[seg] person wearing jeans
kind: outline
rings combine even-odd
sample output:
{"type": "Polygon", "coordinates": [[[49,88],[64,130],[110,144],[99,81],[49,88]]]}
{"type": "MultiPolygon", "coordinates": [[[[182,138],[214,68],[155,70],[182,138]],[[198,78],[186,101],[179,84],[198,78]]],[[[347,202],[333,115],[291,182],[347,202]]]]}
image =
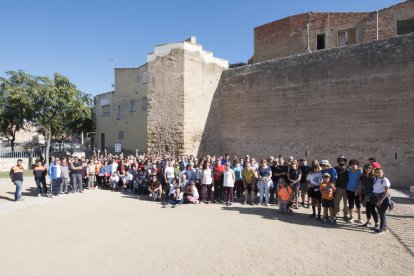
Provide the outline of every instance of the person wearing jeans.
{"type": "Polygon", "coordinates": [[[60,191],[61,173],[60,161],[57,157],[52,163],[50,166],[48,171],[49,177],[51,180],[52,190],[51,192],[53,196],[55,196],[59,195],[60,191]]]}
{"type": "Polygon", "coordinates": [[[271,180],[271,168],[267,165],[267,161],[268,160],[264,159],[261,161],[261,165],[258,170],[258,177],[259,181],[258,183],[260,194],[259,206],[260,205],[262,205],[263,197],[264,196],[265,198],[266,206],[270,207],[269,200],[269,195],[271,180]]]}
{"type": "Polygon", "coordinates": [[[376,207],[378,211],[380,218],[380,228],[375,231],[380,234],[388,231],[386,219],[386,212],[390,205],[390,201],[388,195],[389,188],[391,184],[389,180],[384,176],[384,172],[381,168],[377,168],[375,171],[376,180],[375,180],[373,188],[373,203],[376,207]]]}
{"type": "Polygon", "coordinates": [[[23,182],[23,174],[24,168],[22,164],[24,162],[20,159],[18,159],[16,165],[12,167],[9,173],[9,175],[16,187],[15,194],[15,201],[17,201],[21,199],[22,188],[23,182]]]}
{"type": "Polygon", "coordinates": [[[80,193],[84,192],[83,191],[82,176],[82,162],[80,162],[78,157],[75,156],[74,162],[71,163],[72,181],[72,186],[73,190],[72,193],[75,193],[78,188],[80,193]]]}

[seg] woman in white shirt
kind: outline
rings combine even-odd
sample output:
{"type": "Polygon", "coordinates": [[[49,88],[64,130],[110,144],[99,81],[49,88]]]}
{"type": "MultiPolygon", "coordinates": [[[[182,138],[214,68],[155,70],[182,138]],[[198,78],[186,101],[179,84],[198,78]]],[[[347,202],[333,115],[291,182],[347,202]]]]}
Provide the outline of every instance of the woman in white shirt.
{"type": "Polygon", "coordinates": [[[201,178],[202,190],[201,194],[200,199],[201,202],[205,202],[206,192],[207,190],[207,204],[210,204],[211,202],[211,196],[213,180],[212,175],[212,171],[210,166],[210,162],[206,162],[203,166],[203,168],[201,178]]]}
{"type": "Polygon", "coordinates": [[[230,162],[227,162],[226,164],[226,168],[223,173],[223,187],[225,188],[226,192],[226,206],[231,206],[233,202],[233,198],[234,196],[233,192],[234,186],[236,180],[234,171],[231,169],[231,165],[230,162]]]}
{"type": "Polygon", "coordinates": [[[388,231],[386,220],[386,211],[390,205],[390,200],[388,196],[389,187],[391,185],[389,180],[384,176],[384,171],[380,168],[375,169],[375,174],[376,178],[373,187],[372,203],[376,206],[380,217],[380,228],[375,231],[380,234],[388,231]]]}

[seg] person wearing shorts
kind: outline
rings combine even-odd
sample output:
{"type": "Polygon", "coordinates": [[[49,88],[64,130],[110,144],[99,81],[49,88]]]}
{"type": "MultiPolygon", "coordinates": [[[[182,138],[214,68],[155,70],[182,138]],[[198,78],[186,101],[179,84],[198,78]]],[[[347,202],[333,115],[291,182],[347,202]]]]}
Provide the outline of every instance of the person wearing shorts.
{"type": "Polygon", "coordinates": [[[350,216],[349,218],[349,222],[353,222],[353,211],[355,205],[356,207],[358,218],[357,223],[362,223],[361,218],[361,208],[360,197],[359,193],[360,179],[362,172],[359,166],[359,161],[352,158],[349,162],[348,178],[348,182],[346,188],[346,192],[348,203],[348,208],[350,216]]]}
{"type": "Polygon", "coordinates": [[[311,169],[307,176],[306,180],[309,186],[308,193],[308,198],[311,198],[312,210],[313,211],[311,216],[312,218],[317,217],[318,220],[321,220],[321,193],[319,187],[320,184],[322,179],[321,166],[320,168],[319,163],[317,160],[313,160],[311,165],[311,169]],[[316,217],[316,205],[318,208],[318,214],[316,217]]]}
{"type": "Polygon", "coordinates": [[[324,209],[324,217],[323,222],[328,222],[329,220],[332,224],[336,224],[336,221],[334,217],[334,193],[336,189],[330,179],[331,177],[329,173],[324,173],[322,182],[320,186],[320,190],[322,197],[322,206],[324,209]],[[329,211],[330,218],[329,219],[328,212],[329,211]]]}

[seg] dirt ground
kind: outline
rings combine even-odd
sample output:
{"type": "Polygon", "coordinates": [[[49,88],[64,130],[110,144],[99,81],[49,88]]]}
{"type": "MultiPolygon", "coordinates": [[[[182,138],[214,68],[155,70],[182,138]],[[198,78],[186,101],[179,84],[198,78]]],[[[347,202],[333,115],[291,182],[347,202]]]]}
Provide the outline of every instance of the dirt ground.
{"type": "MultiPolygon", "coordinates": [[[[301,208],[292,216],[276,214],[276,207],[245,206],[237,203],[230,207],[219,204],[184,205],[177,208],[162,208],[160,203],[148,201],[135,195],[99,190],[87,191],[83,194],[67,195],[56,198],[39,198],[25,195],[22,202],[8,201],[12,196],[13,187],[7,179],[0,179],[0,244],[1,275],[159,275],[164,274],[177,275],[185,273],[191,275],[319,275],[328,273],[332,275],[410,275],[414,269],[414,257],[390,232],[383,235],[373,234],[373,231],[354,224],[341,222],[337,226],[323,224],[309,217],[310,209],[301,208]]],[[[34,183],[30,180],[25,180],[25,192],[32,194],[34,183]]]]}

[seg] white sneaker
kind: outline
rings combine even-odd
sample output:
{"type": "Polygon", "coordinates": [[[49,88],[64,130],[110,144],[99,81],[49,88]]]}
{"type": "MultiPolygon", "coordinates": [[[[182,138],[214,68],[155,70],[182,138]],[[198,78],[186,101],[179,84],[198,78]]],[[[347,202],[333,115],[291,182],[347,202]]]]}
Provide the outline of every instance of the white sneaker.
{"type": "Polygon", "coordinates": [[[41,197],[41,194],[38,194],[37,197],[41,197]]]}

